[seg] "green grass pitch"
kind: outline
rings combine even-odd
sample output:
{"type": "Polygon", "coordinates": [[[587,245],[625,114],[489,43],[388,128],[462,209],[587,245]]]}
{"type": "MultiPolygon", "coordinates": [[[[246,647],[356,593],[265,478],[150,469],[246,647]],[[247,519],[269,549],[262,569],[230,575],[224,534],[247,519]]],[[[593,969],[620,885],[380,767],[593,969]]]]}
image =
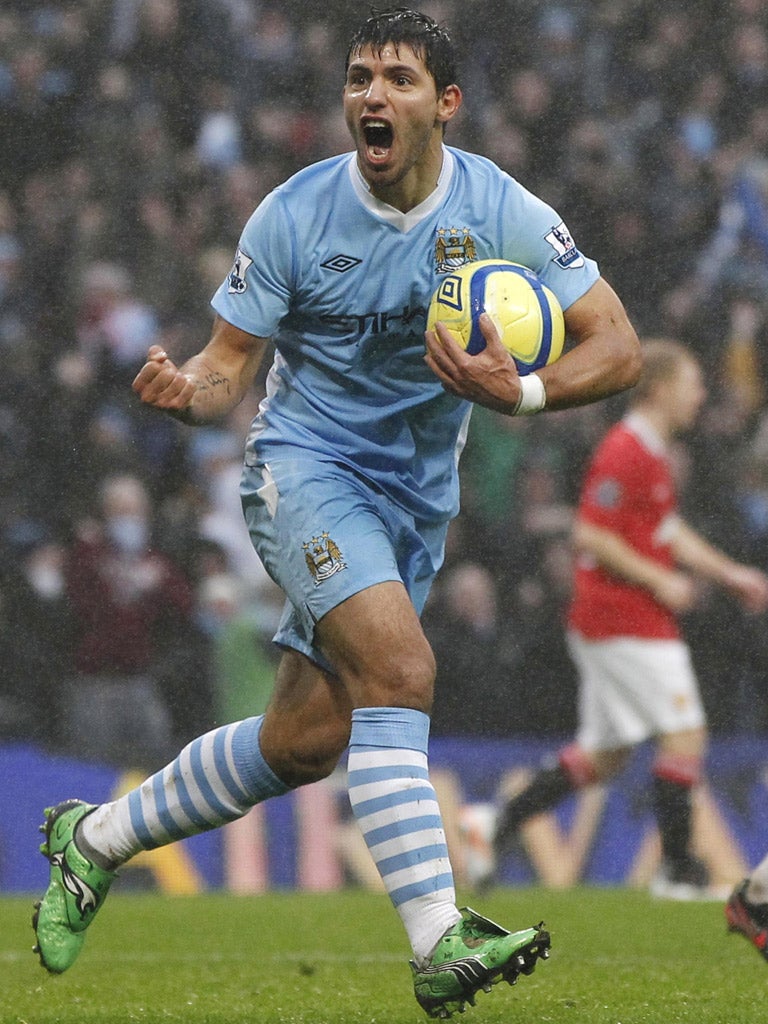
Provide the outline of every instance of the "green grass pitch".
{"type": "MultiPolygon", "coordinates": [[[[356,891],[329,894],[273,893],[259,897],[212,895],[179,898],[115,892],[91,928],[81,958],[65,976],[49,977],[32,953],[31,899],[0,898],[0,1024],[381,1024],[423,1024],[427,1019],[413,999],[405,935],[385,896],[356,891]]],[[[552,957],[512,988],[501,983],[459,1019],[478,1024],[730,1024],[764,1021],[768,964],[739,936],[727,935],[721,905],[656,902],[638,890],[583,888],[560,892],[529,888],[501,888],[481,898],[464,899],[480,912],[516,930],[544,919],[553,936],[552,957]]]]}

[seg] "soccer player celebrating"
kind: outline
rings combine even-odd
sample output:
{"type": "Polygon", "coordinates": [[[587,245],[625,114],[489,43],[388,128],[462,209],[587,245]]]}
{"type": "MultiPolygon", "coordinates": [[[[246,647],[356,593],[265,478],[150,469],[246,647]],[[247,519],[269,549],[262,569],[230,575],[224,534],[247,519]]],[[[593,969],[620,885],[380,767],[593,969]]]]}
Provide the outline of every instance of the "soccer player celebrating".
{"type": "Polygon", "coordinates": [[[173,762],[126,796],[97,807],[71,800],[47,810],[43,851],[51,864],[50,883],[34,917],[42,965],[57,974],[70,967],[120,865],[137,853],[237,819],[256,803],[328,776],[348,747],[349,795],[354,813],[412,947],[415,996],[428,1014],[446,1018],[502,977],[511,982],[547,954],[550,937],[536,926],[511,933],[469,910],[458,910],[441,818],[429,777],[427,743],[435,664],[418,617],[443,556],[447,525],[458,509],[457,464],[472,401],[515,415],[588,403],[633,386],[640,370],[640,346],[619,299],[577,248],[558,214],[487,160],[444,145],[443,134],[462,104],[451,38],[430,17],[399,8],[369,17],[351,39],[342,102],[355,150],[303,169],[266,198],[245,225],[232,270],[211,301],[217,314],[209,343],[179,368],[161,348],[153,346],[133,385],[142,401],[194,425],[228,415],[250,387],[270,338],[277,349],[263,401],[247,441],[241,491],[245,516],[256,550],[288,598],[275,642],[284,650],[267,713],[216,729],[190,743],[173,762]],[[475,357],[463,352],[440,323],[424,337],[426,308],[441,277],[464,262],[495,257],[531,266],[560,300],[574,347],[558,362],[522,380],[487,316],[481,325],[488,347],[475,357]],[[459,240],[446,254],[445,237],[459,240]]]}
{"type": "Polygon", "coordinates": [[[699,365],[689,351],[674,341],[658,338],[643,345],[644,367],[626,417],[611,429],[598,448],[585,477],[574,533],[577,558],[573,599],[569,614],[569,645],[579,676],[579,727],[576,741],[560,751],[555,765],[541,769],[524,790],[509,801],[497,818],[494,845],[497,860],[524,821],[553,807],[573,791],[593,782],[610,780],[622,768],[633,747],[650,738],[657,744],[653,772],[654,805],[661,840],[662,865],[650,888],[659,897],[689,899],[708,895],[706,869],[691,851],[691,789],[699,781],[706,738],[705,718],[688,648],[680,634],[676,616],[690,608],[695,598],[694,575],[704,577],[729,590],[753,613],[768,607],[768,578],[758,569],[738,563],[711,545],[679,517],[668,448],[673,436],[692,426],[706,394],[699,365]]]}

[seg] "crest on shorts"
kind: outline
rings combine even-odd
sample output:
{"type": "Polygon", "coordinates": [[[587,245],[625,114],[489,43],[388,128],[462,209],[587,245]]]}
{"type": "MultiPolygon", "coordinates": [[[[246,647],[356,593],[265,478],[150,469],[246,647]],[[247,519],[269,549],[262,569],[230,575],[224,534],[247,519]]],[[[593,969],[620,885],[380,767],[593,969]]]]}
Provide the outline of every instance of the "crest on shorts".
{"type": "Polygon", "coordinates": [[[239,248],[236,252],[234,263],[231,271],[228,276],[228,293],[241,294],[247,289],[247,283],[245,279],[245,273],[254,261],[239,248]]]}
{"type": "Polygon", "coordinates": [[[435,244],[435,269],[437,273],[445,273],[453,271],[477,258],[476,246],[468,228],[448,227],[450,228],[437,228],[437,236],[435,244]]]}
{"type": "Polygon", "coordinates": [[[347,567],[339,547],[325,531],[302,544],[308,569],[312,575],[316,586],[347,567]]]}

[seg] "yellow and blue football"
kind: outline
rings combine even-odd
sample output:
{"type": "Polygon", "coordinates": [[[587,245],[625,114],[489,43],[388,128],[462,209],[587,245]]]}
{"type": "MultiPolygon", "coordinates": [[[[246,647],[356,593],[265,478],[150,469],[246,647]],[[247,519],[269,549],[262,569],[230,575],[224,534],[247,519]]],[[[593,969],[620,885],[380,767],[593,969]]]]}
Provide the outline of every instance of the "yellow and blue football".
{"type": "Polygon", "coordinates": [[[437,321],[443,322],[458,344],[473,356],[483,350],[486,344],[478,323],[481,313],[487,312],[495,324],[502,343],[514,358],[520,374],[525,375],[557,360],[563,352],[565,329],[562,309],[557,298],[532,270],[517,263],[499,259],[470,262],[444,278],[434,293],[428,310],[427,329],[432,331],[437,321]]]}

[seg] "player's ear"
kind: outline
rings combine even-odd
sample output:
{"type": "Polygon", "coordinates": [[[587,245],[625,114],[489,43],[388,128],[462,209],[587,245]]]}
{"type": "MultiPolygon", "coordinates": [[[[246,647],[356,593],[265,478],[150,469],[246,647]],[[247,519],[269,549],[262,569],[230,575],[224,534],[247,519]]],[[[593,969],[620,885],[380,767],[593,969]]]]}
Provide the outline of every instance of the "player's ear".
{"type": "Polygon", "coordinates": [[[445,124],[453,118],[460,108],[463,98],[461,90],[458,85],[452,84],[444,88],[438,99],[437,122],[445,124]]]}

